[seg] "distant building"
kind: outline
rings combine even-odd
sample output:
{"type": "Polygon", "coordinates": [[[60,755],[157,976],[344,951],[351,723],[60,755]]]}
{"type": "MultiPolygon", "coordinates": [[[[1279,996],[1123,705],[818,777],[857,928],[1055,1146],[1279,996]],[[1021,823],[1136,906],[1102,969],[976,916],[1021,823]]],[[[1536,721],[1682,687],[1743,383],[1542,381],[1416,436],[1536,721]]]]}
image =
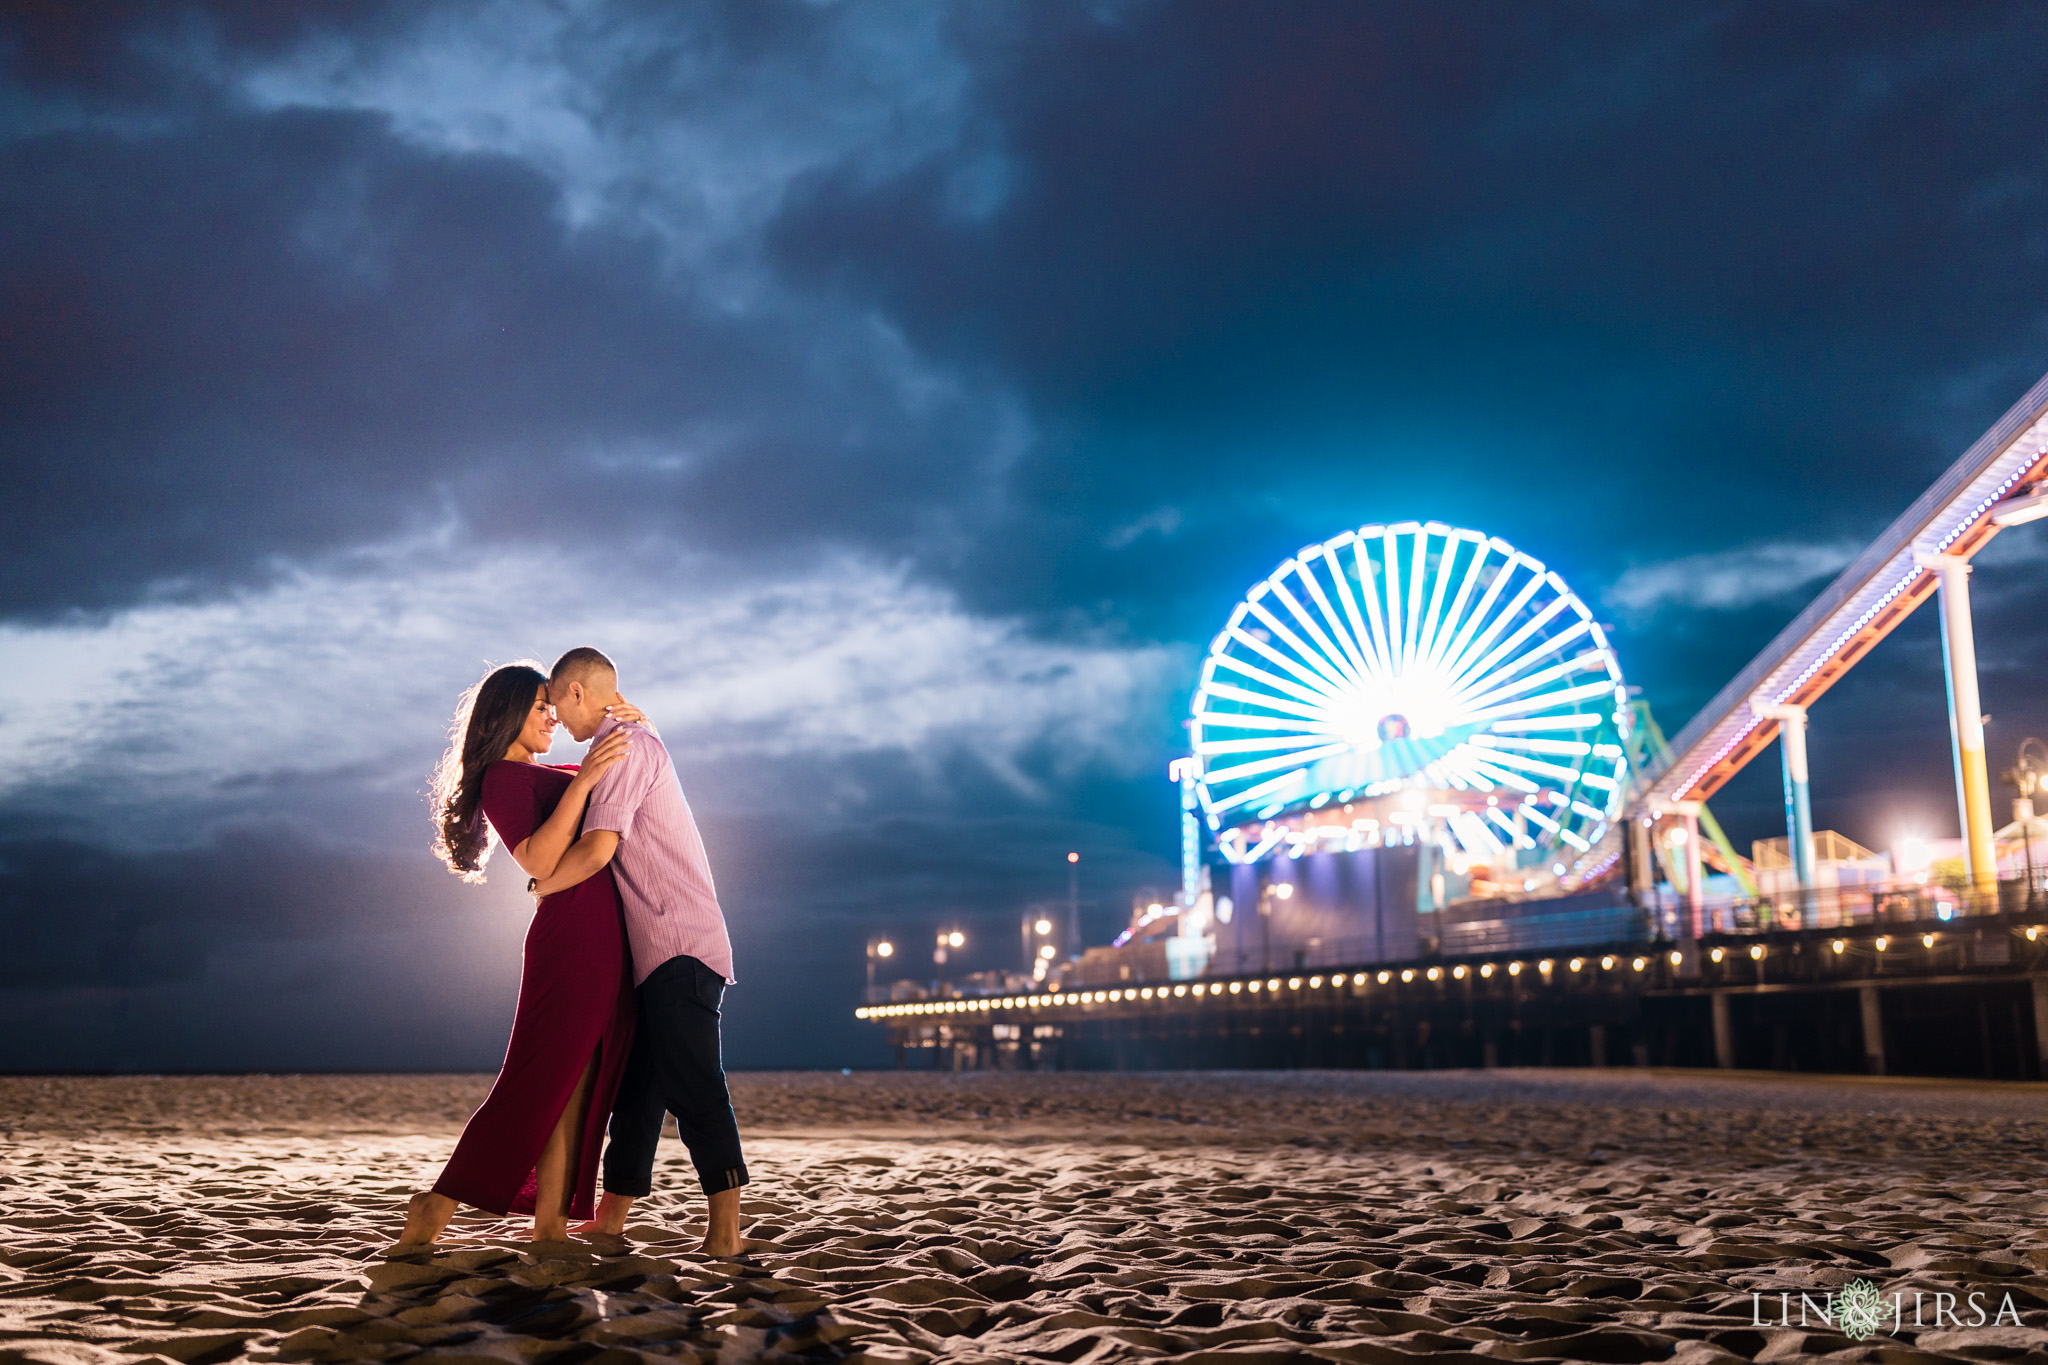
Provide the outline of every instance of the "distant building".
{"type": "MultiPolygon", "coordinates": [[[[1813,890],[1827,890],[1879,884],[1890,880],[1895,875],[1892,857],[1863,847],[1838,832],[1827,830],[1814,833],[1815,859],[1813,890]]],[[[1753,877],[1762,896],[1780,896],[1799,890],[1786,836],[1752,842],[1753,877]]]]}

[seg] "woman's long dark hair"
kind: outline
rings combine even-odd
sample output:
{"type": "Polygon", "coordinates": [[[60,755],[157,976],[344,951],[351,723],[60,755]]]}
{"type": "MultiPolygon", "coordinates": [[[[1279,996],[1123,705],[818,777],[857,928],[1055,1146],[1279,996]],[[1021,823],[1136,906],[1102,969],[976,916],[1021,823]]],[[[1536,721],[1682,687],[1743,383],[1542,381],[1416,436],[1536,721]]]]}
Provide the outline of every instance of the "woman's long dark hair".
{"type": "Polygon", "coordinates": [[[436,828],[434,851],[463,881],[480,882],[490,850],[491,834],[480,808],[484,770],[503,756],[522,731],[540,688],[548,682],[545,674],[530,660],[496,667],[461,696],[449,731],[450,743],[433,776],[429,795],[436,828]]]}

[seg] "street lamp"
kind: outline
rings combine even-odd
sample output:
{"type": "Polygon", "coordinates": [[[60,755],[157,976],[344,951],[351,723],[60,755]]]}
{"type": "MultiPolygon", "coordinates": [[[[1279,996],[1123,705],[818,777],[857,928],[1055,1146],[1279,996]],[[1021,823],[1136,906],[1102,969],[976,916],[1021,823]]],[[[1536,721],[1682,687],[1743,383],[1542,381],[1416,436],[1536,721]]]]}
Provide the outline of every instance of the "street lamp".
{"type": "Polygon", "coordinates": [[[1068,932],[1067,950],[1070,956],[1076,957],[1080,955],[1081,937],[1078,910],[1078,863],[1081,857],[1077,851],[1069,851],[1066,860],[1069,865],[1068,932]]]}
{"type": "Polygon", "coordinates": [[[1271,971],[1270,935],[1271,900],[1289,900],[1294,892],[1293,884],[1286,882],[1270,882],[1262,889],[1258,905],[1261,933],[1262,961],[1262,971],[1271,971]]]}
{"type": "Polygon", "coordinates": [[[885,960],[891,958],[895,950],[893,943],[885,939],[870,939],[867,945],[866,957],[867,961],[867,983],[871,999],[875,981],[875,965],[878,959],[885,960]]]}
{"type": "Polygon", "coordinates": [[[1020,919],[1020,937],[1025,970],[1042,977],[1044,968],[1041,964],[1044,957],[1056,951],[1046,941],[1055,931],[1055,923],[1042,912],[1036,913],[1026,911],[1020,919]]]}
{"type": "Polygon", "coordinates": [[[2021,831],[2025,874],[2025,907],[2032,911],[2035,894],[2035,870],[2032,857],[2035,815],[2034,797],[2041,788],[2044,775],[2048,775],[2048,747],[2039,739],[2030,737],[2022,741],[2014,767],[2001,774],[2003,780],[2020,794],[2014,805],[2014,817],[2021,831]]]}

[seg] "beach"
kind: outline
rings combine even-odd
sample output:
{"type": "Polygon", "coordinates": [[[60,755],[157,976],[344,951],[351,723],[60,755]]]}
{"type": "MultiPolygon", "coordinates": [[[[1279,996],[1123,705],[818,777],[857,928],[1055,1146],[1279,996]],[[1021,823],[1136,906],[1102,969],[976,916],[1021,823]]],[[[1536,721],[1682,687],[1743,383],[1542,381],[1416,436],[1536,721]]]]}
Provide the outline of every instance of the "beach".
{"type": "Polygon", "coordinates": [[[737,1361],[1265,1361],[1550,1360],[2006,1360],[2048,1352],[2048,1087],[1611,1070],[1365,1073],[1066,1074],[769,1073],[732,1078],[754,1180],[743,1205],[752,1247],[741,1262],[694,1257],[698,1198],[673,1137],[624,1240],[530,1247],[519,1223],[464,1212],[434,1252],[388,1257],[406,1194],[430,1181],[488,1076],[0,1078],[0,1361],[737,1361]],[[1820,1318],[1829,1294],[1858,1280],[1878,1291],[1891,1315],[1866,1339],[1820,1318]]]}

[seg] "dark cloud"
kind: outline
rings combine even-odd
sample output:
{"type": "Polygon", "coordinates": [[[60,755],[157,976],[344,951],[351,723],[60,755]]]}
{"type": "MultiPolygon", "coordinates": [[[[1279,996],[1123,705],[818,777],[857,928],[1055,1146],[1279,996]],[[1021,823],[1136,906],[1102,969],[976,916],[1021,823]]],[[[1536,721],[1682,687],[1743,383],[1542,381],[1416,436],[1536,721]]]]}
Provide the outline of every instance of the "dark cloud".
{"type": "Polygon", "coordinates": [[[596,229],[566,230],[554,194],[530,169],[501,158],[438,158],[395,144],[374,116],[300,113],[211,117],[178,139],[81,132],[37,138],[0,151],[0,314],[8,318],[0,408],[17,496],[6,504],[4,605],[19,610],[118,602],[167,579],[237,580],[276,556],[320,551],[448,522],[479,539],[534,534],[543,507],[556,534],[678,534],[718,546],[811,537],[902,538],[920,519],[921,498],[957,498],[973,466],[914,430],[861,392],[863,375],[791,373],[804,357],[778,326],[720,319],[667,285],[653,245],[596,229]]]}
{"type": "Polygon", "coordinates": [[[1028,387],[1054,439],[1035,447],[1011,486],[1023,508],[982,583],[993,601],[1071,600],[1135,582],[1155,608],[1167,583],[1194,579],[1212,596],[1272,563],[1276,537],[1318,538],[1339,523],[1428,515],[1488,526],[1583,577],[1616,571],[1618,553],[1668,553],[1668,514],[1683,487],[1690,546],[1733,545],[1795,527],[1810,537],[1880,525],[2048,363],[2039,299],[2048,280],[2038,75],[1987,88],[1998,54],[2040,40],[2041,16],[2008,8],[1936,13],[1763,6],[1718,10],[1468,7],[1453,19],[1419,6],[1293,6],[1285,17],[1227,5],[1141,7],[1109,19],[964,26],[1014,191],[987,219],[953,213],[945,165],[877,184],[818,177],[776,229],[789,270],[876,301],[936,352],[971,355],[1028,387]],[[1181,510],[1181,534],[1110,547],[1103,530],[1165,504],[1181,510]]]}
{"type": "MultiPolygon", "coordinates": [[[[400,136],[390,114],[289,105],[260,110],[230,84],[178,65],[235,69],[323,25],[210,24],[185,16],[207,44],[141,18],[122,41],[95,27],[89,52],[68,24],[15,47],[19,117],[0,151],[0,428],[17,494],[0,514],[0,610],[49,610],[130,602],[146,591],[248,581],[275,560],[438,527],[481,541],[533,533],[542,506],[554,534],[681,538],[730,551],[796,543],[902,544],[979,498],[988,417],[939,384],[906,409],[899,359],[859,324],[785,301],[737,310],[704,295],[716,283],[671,261],[657,231],[616,216],[572,224],[562,186],[529,162],[501,153],[452,154],[400,136]],[[139,86],[129,70],[184,70],[185,81],[139,86]]],[[[742,19],[728,38],[772,40],[742,19]]],[[[619,89],[622,106],[661,93],[619,89]]]]}

